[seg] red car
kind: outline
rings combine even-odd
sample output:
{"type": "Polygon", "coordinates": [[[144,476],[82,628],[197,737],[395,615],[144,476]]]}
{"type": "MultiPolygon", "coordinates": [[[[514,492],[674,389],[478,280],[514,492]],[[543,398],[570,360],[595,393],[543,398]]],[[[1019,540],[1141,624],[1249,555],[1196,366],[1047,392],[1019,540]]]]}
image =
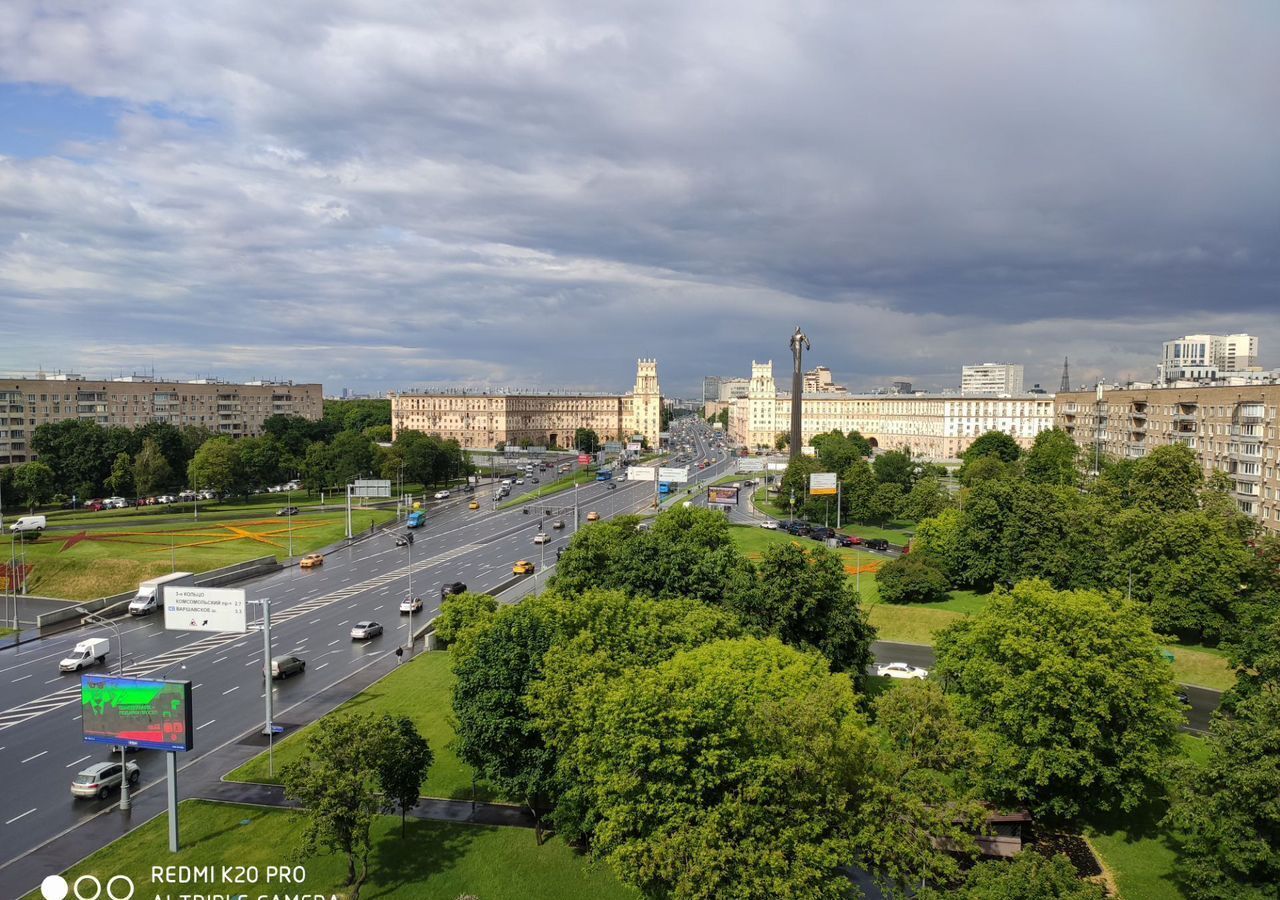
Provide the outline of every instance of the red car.
{"type": "Polygon", "coordinates": [[[94,499],[84,505],[84,509],[91,511],[100,511],[105,507],[100,499],[94,499]]]}
{"type": "Polygon", "coordinates": [[[840,547],[852,547],[862,545],[862,539],[856,536],[850,535],[836,535],[840,547]]]}

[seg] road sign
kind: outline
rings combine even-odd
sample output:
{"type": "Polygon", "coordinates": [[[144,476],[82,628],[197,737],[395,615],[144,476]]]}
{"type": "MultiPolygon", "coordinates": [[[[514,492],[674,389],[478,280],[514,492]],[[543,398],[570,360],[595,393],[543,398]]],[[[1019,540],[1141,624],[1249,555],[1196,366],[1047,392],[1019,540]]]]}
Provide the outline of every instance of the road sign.
{"type": "Polygon", "coordinates": [[[689,471],[687,467],[660,467],[658,473],[658,480],[661,482],[675,482],[682,483],[688,481],[689,471]]]}
{"type": "Polygon", "coordinates": [[[811,473],[810,478],[809,493],[816,496],[829,495],[836,495],[838,491],[835,473],[811,473]]]}
{"type": "Polygon", "coordinates": [[[750,472],[759,472],[764,471],[766,462],[764,458],[758,457],[748,457],[746,458],[739,458],[737,462],[737,470],[739,473],[750,472]]]}
{"type": "Polygon", "coordinates": [[[639,442],[629,442],[626,446],[627,451],[636,453],[640,452],[642,448],[642,444],[639,442]]]}
{"type": "Polygon", "coordinates": [[[627,468],[626,472],[628,481],[647,481],[651,482],[654,480],[656,471],[653,467],[643,467],[634,465],[627,468]]]}
{"type": "Polygon", "coordinates": [[[622,451],[623,445],[619,442],[604,442],[603,449],[608,453],[618,453],[622,451]]]}
{"type": "Polygon", "coordinates": [[[364,479],[355,481],[352,487],[352,496],[364,498],[391,498],[391,481],[380,479],[364,479]]]}
{"type": "Polygon", "coordinates": [[[165,628],[169,630],[188,630],[214,632],[248,632],[245,593],[243,589],[208,588],[180,586],[174,587],[165,585],[163,589],[165,628]]]}
{"type": "Polygon", "coordinates": [[[193,737],[190,681],[172,681],[93,675],[81,675],[82,733],[83,741],[169,751],[190,751],[193,737]]]}

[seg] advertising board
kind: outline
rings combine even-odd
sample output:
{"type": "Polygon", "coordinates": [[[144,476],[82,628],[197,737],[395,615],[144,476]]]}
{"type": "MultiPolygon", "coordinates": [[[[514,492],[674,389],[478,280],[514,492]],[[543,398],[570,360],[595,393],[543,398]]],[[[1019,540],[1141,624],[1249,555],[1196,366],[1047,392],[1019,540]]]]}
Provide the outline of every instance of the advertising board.
{"type": "Polygon", "coordinates": [[[362,479],[354,481],[350,496],[364,498],[388,498],[392,497],[390,480],[380,479],[362,479]]]}
{"type": "Polygon", "coordinates": [[[626,446],[627,452],[637,453],[641,451],[642,447],[641,443],[633,441],[634,442],[629,442],[626,446]]]}
{"type": "Polygon", "coordinates": [[[169,751],[190,751],[193,745],[192,708],[192,686],[190,681],[172,681],[97,675],[81,675],[82,732],[83,741],[169,751]]]}
{"type": "Polygon", "coordinates": [[[820,496],[823,495],[836,495],[838,491],[835,473],[811,473],[810,478],[809,491],[810,495],[820,496]]]}
{"type": "Polygon", "coordinates": [[[576,461],[580,464],[589,464],[591,461],[591,456],[587,454],[579,454],[576,461]]]}
{"type": "Polygon", "coordinates": [[[165,585],[163,594],[164,610],[164,622],[166,630],[186,630],[216,632],[244,632],[248,631],[245,591],[241,589],[211,588],[183,586],[173,587],[165,585]]]}
{"type": "Polygon", "coordinates": [[[720,504],[738,504],[739,487],[729,485],[715,485],[707,488],[707,502],[709,505],[720,504]]]}

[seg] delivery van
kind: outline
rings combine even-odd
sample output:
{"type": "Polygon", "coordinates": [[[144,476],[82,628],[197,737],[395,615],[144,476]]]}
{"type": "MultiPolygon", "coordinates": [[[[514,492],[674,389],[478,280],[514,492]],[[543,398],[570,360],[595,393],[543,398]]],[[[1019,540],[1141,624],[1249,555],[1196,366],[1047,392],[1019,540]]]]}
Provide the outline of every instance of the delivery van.
{"type": "Polygon", "coordinates": [[[38,533],[44,531],[46,524],[46,515],[31,515],[20,517],[10,525],[10,531],[16,534],[18,533],[33,532],[38,533]]]}
{"type": "Polygon", "coordinates": [[[175,572],[141,582],[136,595],[130,602],[128,608],[129,615],[138,616],[147,615],[161,608],[163,586],[184,584],[194,577],[192,573],[186,572],[175,572]]]}
{"type": "Polygon", "coordinates": [[[59,668],[60,672],[74,672],[80,669],[105,662],[110,649],[109,640],[105,638],[95,638],[82,641],[76,644],[73,652],[59,662],[59,668]]]}

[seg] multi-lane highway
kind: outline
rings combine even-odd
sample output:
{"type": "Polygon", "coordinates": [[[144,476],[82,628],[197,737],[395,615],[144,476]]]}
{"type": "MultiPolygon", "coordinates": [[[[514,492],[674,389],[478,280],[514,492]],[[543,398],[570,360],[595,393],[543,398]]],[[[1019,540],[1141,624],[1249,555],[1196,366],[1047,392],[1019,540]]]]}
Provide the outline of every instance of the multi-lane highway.
{"type": "MultiPolygon", "coordinates": [[[[581,528],[592,510],[602,518],[650,510],[654,497],[650,482],[591,483],[505,510],[493,510],[489,485],[430,505],[426,527],[416,530],[413,547],[395,547],[396,532],[378,531],[327,555],[323,565],[309,571],[293,567],[240,584],[250,601],[271,601],[273,655],[292,653],[306,660],[305,674],[271,684],[278,721],[293,725],[288,706],[340,680],[408,640],[410,616],[398,613],[399,601],[410,591],[423,599],[423,611],[413,616],[415,630],[438,610],[441,585],[460,580],[472,591],[492,591],[512,578],[512,565],[521,558],[534,562],[537,572],[510,594],[537,587],[554,569],[555,555],[575,534],[575,507],[581,528]],[[366,643],[349,638],[350,624],[363,618],[382,622],[387,632],[366,643]],[[551,540],[536,546],[532,537],[543,527],[551,540]],[[481,499],[481,510],[467,508],[472,496],[481,499]],[[549,528],[557,518],[566,521],[563,531],[549,528]]],[[[102,636],[112,640],[111,672],[123,658],[125,674],[188,679],[193,683],[195,749],[179,762],[188,765],[201,755],[262,725],[264,713],[262,634],[207,634],[164,630],[162,615],[117,620],[118,628],[91,626],[0,652],[0,771],[6,772],[4,802],[0,808],[0,886],[4,883],[3,865],[119,801],[114,793],[106,800],[74,800],[69,793],[70,780],[86,765],[109,758],[105,747],[82,743],[78,675],[59,675],[57,663],[78,640],[102,636]]],[[[142,785],[164,778],[161,754],[144,751],[130,756],[142,766],[142,785]]],[[[726,453],[707,448],[703,452],[715,462],[694,475],[703,481],[722,476],[733,463],[726,453]]],[[[538,486],[512,486],[515,497],[538,486]]]]}

